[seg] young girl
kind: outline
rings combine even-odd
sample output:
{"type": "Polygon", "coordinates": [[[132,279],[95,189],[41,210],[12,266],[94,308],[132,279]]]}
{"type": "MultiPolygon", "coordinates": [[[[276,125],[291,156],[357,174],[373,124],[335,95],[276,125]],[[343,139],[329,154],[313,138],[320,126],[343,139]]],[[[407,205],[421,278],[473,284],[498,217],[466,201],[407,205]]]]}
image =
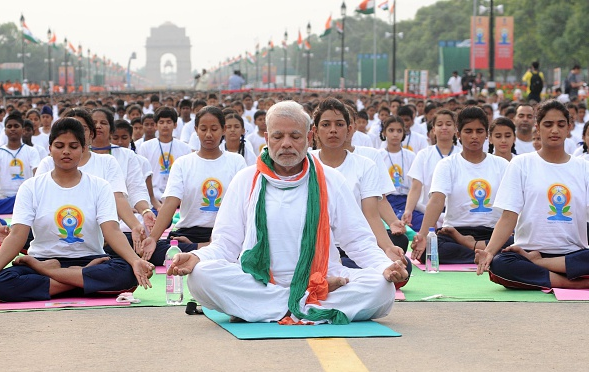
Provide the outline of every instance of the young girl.
{"type": "MultiPolygon", "coordinates": [[[[533,144],[535,151],[539,151],[541,148],[542,147],[540,135],[535,126],[532,133],[532,138],[533,144]]],[[[575,152],[580,149],[582,150],[584,146],[580,146],[575,152]]],[[[582,153],[582,151],[579,151],[579,153],[582,153]]]]}
{"type": "Polygon", "coordinates": [[[136,141],[142,138],[143,136],[143,125],[141,122],[141,118],[135,118],[130,121],[133,130],[132,131],[132,141],[136,141]]]}
{"type": "Polygon", "coordinates": [[[176,209],[180,206],[180,219],[176,225],[178,229],[173,232],[174,236],[187,238],[191,243],[205,243],[210,241],[211,234],[217,213],[224,197],[224,193],[232,179],[238,171],[246,167],[244,157],[228,151],[221,151],[220,145],[225,129],[225,118],[221,110],[213,106],[206,106],[198,112],[195,118],[196,131],[201,144],[199,151],[182,157],[177,160],[172,168],[167,186],[163,195],[165,199],[154,227],[150,234],[143,243],[143,259],[150,260],[153,254],[164,255],[167,248],[158,244],[156,250],[156,243],[171,221],[176,209]]]}
{"type": "Polygon", "coordinates": [[[143,137],[137,140],[134,140],[137,151],[143,143],[155,138],[157,129],[155,120],[153,114],[147,114],[142,117],[141,121],[143,128],[143,137]]]}
{"type": "Polygon", "coordinates": [[[49,153],[49,137],[47,134],[40,132],[41,122],[41,116],[38,110],[34,109],[29,109],[26,114],[26,118],[32,122],[34,126],[34,131],[32,139],[32,143],[40,146],[44,148],[49,153]]]}
{"type": "Polygon", "coordinates": [[[407,195],[407,199],[404,212],[402,217],[402,221],[411,226],[415,231],[419,231],[421,228],[423,217],[429,199],[434,169],[441,160],[453,154],[459,153],[462,150],[456,146],[456,117],[455,113],[449,110],[440,110],[434,116],[432,120],[432,131],[434,139],[434,145],[429,146],[417,154],[407,175],[411,180],[411,186],[407,195]],[[414,215],[414,210],[422,213],[414,215]]]}
{"type": "Polygon", "coordinates": [[[443,227],[438,236],[438,244],[440,263],[472,263],[478,243],[480,249],[490,237],[501,212],[494,205],[497,189],[508,163],[505,159],[483,152],[483,146],[488,133],[487,116],[481,108],[474,106],[463,108],[458,117],[458,136],[463,146],[463,151],[441,160],[434,170],[429,199],[420,231],[415,237],[412,244],[412,258],[424,261],[425,257],[426,236],[430,227],[434,227],[445,206],[446,212],[444,218],[443,227]]]}
{"type": "Polygon", "coordinates": [[[488,271],[491,280],[506,287],[531,289],[546,288],[589,288],[589,278],[583,277],[589,274],[589,251],[587,247],[586,211],[589,204],[589,163],[583,159],[571,156],[565,152],[565,141],[572,126],[567,108],[555,100],[548,100],[539,105],[536,116],[536,126],[542,140],[542,147],[539,151],[517,156],[509,165],[497,194],[497,207],[504,210],[486,248],[477,249],[475,260],[478,264],[477,274],[488,271]],[[499,252],[515,229],[514,245],[499,252]]]}
{"type": "Polygon", "coordinates": [[[13,301],[47,300],[56,295],[77,289],[76,295],[104,292],[125,292],[138,284],[146,288],[151,286],[149,280],[154,266],[136,255],[119,229],[114,197],[108,183],[104,180],[79,171],[78,165],[86,149],[84,129],[80,122],[72,118],[62,118],[53,125],[50,137],[51,153],[55,166],[52,171],[26,181],[18,192],[11,232],[4,240],[0,252],[0,267],[4,267],[17,256],[32,229],[35,236],[27,256],[16,257],[12,267],[0,270],[0,301],[13,301]],[[102,247],[105,239],[123,259],[109,259],[102,247]]]}
{"type": "MultiPolygon", "coordinates": [[[[334,98],[327,98],[319,104],[314,114],[314,130],[321,149],[312,151],[322,163],[336,169],[345,176],[347,185],[355,196],[355,202],[359,205],[375,236],[379,246],[392,260],[403,259],[404,253],[402,248],[394,245],[387,234],[379,215],[378,202],[383,195],[382,188],[375,163],[365,157],[351,153],[345,149],[344,144],[351,132],[350,121],[350,116],[343,103],[334,98]]],[[[347,264],[357,267],[351,262],[347,264]]]]}
{"type": "Polygon", "coordinates": [[[243,156],[248,166],[256,163],[256,156],[250,143],[245,141],[245,131],[243,118],[237,113],[231,113],[226,115],[225,116],[225,133],[224,140],[221,144],[223,150],[236,153],[243,156]]]}
{"type": "MultiPolygon", "coordinates": [[[[405,210],[405,206],[407,201],[407,194],[411,187],[411,179],[406,175],[416,157],[412,151],[402,148],[402,142],[405,138],[405,126],[402,119],[397,116],[390,116],[383,121],[382,130],[380,134],[381,140],[386,141],[387,145],[386,148],[380,150],[381,156],[385,163],[396,190],[392,193],[387,195],[387,199],[394,211],[397,217],[401,218],[405,210]]],[[[421,218],[421,213],[417,211],[413,211],[413,217],[421,218]]]]}
{"type": "Polygon", "coordinates": [[[250,134],[246,137],[247,141],[251,143],[256,156],[259,156],[262,151],[266,146],[266,143],[264,135],[267,129],[266,124],[266,111],[260,110],[255,112],[253,117],[254,123],[257,129],[255,132],[250,134]]]}
{"type": "MultiPolygon", "coordinates": [[[[583,157],[584,159],[589,160],[589,153],[588,155],[589,149],[588,145],[589,141],[589,121],[584,124],[583,128],[582,137],[582,146],[580,146],[573,152],[573,156],[579,157],[583,157]]],[[[538,136],[539,138],[539,133],[538,136]]]]}
{"type": "Polygon", "coordinates": [[[488,153],[497,155],[509,161],[511,161],[516,154],[515,145],[515,141],[516,137],[515,132],[515,125],[510,119],[503,117],[499,117],[492,122],[489,128],[490,137],[489,138],[489,146],[488,153]]]}

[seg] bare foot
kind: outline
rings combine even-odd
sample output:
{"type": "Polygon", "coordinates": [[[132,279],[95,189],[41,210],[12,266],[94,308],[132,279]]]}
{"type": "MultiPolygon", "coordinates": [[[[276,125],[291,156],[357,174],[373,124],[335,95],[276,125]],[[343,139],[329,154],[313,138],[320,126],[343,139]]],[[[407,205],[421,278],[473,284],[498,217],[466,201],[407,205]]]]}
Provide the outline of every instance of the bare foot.
{"type": "Polygon", "coordinates": [[[99,257],[101,258],[97,258],[89,262],[85,267],[88,267],[100,264],[109,260],[110,260],[110,257],[99,257]]]}
{"type": "Polygon", "coordinates": [[[244,323],[247,322],[243,319],[235,316],[230,316],[230,323],[244,323]]]}
{"type": "Polygon", "coordinates": [[[469,235],[463,235],[458,232],[454,227],[444,227],[437,232],[440,234],[445,235],[450,237],[456,241],[457,243],[470,249],[473,249],[474,245],[475,245],[476,241],[473,236],[469,235]]]}
{"type": "Polygon", "coordinates": [[[341,287],[345,285],[349,282],[349,278],[337,277],[329,277],[327,278],[328,286],[328,292],[332,292],[341,287]]]}
{"type": "Polygon", "coordinates": [[[535,263],[539,260],[542,259],[541,253],[538,251],[532,251],[528,252],[524,250],[521,247],[513,245],[504,249],[504,251],[508,251],[516,253],[521,255],[526,258],[530,261],[534,263],[535,263]]]}
{"type": "Polygon", "coordinates": [[[31,256],[25,255],[27,256],[21,256],[16,258],[13,262],[14,265],[27,266],[31,268],[39,273],[44,275],[48,271],[61,268],[61,265],[59,261],[55,259],[51,259],[43,261],[40,261],[35,258],[31,256]]]}

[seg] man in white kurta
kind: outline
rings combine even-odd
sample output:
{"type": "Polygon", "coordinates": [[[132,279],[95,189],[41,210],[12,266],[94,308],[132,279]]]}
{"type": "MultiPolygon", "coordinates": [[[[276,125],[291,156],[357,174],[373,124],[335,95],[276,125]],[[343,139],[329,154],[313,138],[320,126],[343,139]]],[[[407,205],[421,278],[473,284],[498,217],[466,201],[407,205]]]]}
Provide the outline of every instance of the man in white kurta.
{"type": "MultiPolygon", "coordinates": [[[[231,182],[216,220],[210,245],[199,250],[177,255],[169,270],[171,274],[188,274],[188,286],[192,295],[204,306],[252,322],[278,321],[291,314],[288,303],[291,290],[291,282],[300,256],[304,225],[307,217],[307,198],[309,194],[309,172],[304,170],[303,163],[308,161],[306,150],[308,146],[310,118],[298,103],[287,101],[272,106],[267,115],[268,131],[266,135],[269,155],[278,179],[266,179],[265,204],[272,281],[265,285],[243,270],[239,256],[254,246],[257,241],[255,215],[252,211],[255,195],[250,198],[257,168],[253,166],[240,171],[231,182]]],[[[306,303],[308,292],[300,299],[297,310],[304,315],[309,313],[310,308],[339,310],[351,321],[372,319],[387,316],[394,302],[395,294],[394,282],[404,281],[408,274],[402,261],[392,262],[377,245],[376,240],[346,184],[345,178],[334,169],[323,166],[327,189],[330,237],[326,276],[330,292],[319,304],[306,303]],[[362,269],[348,269],[340,263],[336,242],[362,269]]],[[[321,318],[316,322],[330,321],[321,318]]]]}

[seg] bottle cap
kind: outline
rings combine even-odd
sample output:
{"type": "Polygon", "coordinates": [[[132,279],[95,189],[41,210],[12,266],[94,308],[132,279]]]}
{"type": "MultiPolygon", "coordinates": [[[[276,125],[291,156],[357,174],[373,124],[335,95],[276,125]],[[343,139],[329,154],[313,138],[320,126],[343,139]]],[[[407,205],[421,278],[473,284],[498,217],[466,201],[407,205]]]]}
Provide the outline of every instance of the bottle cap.
{"type": "Polygon", "coordinates": [[[435,232],[435,228],[434,227],[430,227],[429,230],[429,232],[435,232]]]}
{"type": "Polygon", "coordinates": [[[178,240],[171,240],[170,242],[171,246],[178,246],[178,240]]]}

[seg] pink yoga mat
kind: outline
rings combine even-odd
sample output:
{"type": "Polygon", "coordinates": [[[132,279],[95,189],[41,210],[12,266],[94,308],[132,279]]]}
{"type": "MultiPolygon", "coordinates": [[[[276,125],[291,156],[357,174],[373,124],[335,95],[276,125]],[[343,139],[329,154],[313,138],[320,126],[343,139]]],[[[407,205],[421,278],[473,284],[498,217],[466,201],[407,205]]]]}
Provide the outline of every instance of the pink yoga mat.
{"type": "Polygon", "coordinates": [[[19,310],[42,309],[76,307],[112,306],[126,306],[130,305],[130,302],[116,302],[116,298],[61,298],[56,300],[40,301],[19,302],[5,303],[0,303],[0,310],[19,310]]]}
{"type": "Polygon", "coordinates": [[[543,290],[547,293],[553,292],[557,300],[562,301],[576,301],[589,300],[589,290],[585,289],[570,289],[554,288],[550,290],[543,290]]]}
{"type": "MultiPolygon", "coordinates": [[[[476,272],[477,268],[477,265],[473,263],[474,264],[439,264],[439,271],[456,272],[476,272]]],[[[408,251],[406,254],[407,259],[411,261],[412,264],[421,270],[425,272],[425,265],[416,260],[411,260],[411,255],[408,251]]]]}
{"type": "Polygon", "coordinates": [[[404,301],[406,300],[405,295],[402,291],[401,289],[397,289],[396,292],[395,296],[395,300],[400,301],[404,301]]]}
{"type": "Polygon", "coordinates": [[[164,266],[156,266],[155,269],[155,273],[158,274],[166,274],[166,267],[164,266]]]}

